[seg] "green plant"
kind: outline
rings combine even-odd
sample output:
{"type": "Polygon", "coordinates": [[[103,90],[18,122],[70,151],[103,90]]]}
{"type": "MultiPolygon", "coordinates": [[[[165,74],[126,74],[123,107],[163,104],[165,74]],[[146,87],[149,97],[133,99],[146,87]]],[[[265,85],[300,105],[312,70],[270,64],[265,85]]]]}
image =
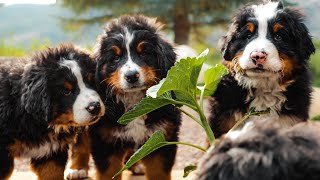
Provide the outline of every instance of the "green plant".
{"type": "MultiPolygon", "coordinates": [[[[211,146],[213,146],[215,142],[215,138],[213,133],[204,114],[203,100],[205,96],[209,96],[214,93],[222,77],[228,73],[227,69],[223,65],[218,64],[206,70],[204,74],[204,85],[197,85],[197,82],[201,68],[207,57],[208,49],[195,58],[190,58],[182,59],[173,66],[168,72],[167,77],[161,80],[157,85],[150,87],[147,91],[147,97],[143,99],[132,109],[119,118],[118,123],[123,124],[127,124],[138,117],[149,113],[165,105],[172,105],[188,116],[202,127],[206,133],[206,134],[211,146]],[[195,117],[181,107],[186,106],[197,113],[200,117],[195,117]],[[172,95],[172,91],[175,95],[174,99],[172,95]]],[[[125,166],[113,177],[117,176],[137,162],[152,152],[164,146],[176,144],[180,144],[193,147],[206,152],[205,148],[192,144],[184,142],[167,142],[164,135],[161,131],[156,131],[143,146],[136,151],[125,164],[125,166]]],[[[235,126],[236,127],[242,123],[251,116],[266,113],[269,111],[256,111],[252,107],[244,117],[244,118],[238,121],[235,126]]],[[[184,178],[192,171],[196,169],[196,165],[192,165],[185,167],[184,172],[184,178]]]]}
{"type": "Polygon", "coordinates": [[[311,120],[314,121],[320,121],[320,115],[319,115],[312,117],[311,120]]]}
{"type": "MultiPolygon", "coordinates": [[[[203,103],[203,98],[212,94],[223,76],[228,73],[227,69],[222,65],[217,65],[207,70],[204,75],[204,85],[197,86],[198,77],[203,64],[207,57],[208,49],[195,58],[189,58],[183,59],[174,66],[168,72],[167,77],[160,81],[160,83],[147,89],[147,97],[144,99],[132,109],[123,115],[118,121],[121,124],[126,124],[138,117],[144,115],[165,105],[173,105],[192,119],[201,126],[202,126],[205,131],[211,145],[213,145],[215,140],[213,133],[204,114],[203,103]],[[181,107],[185,105],[199,114],[199,118],[197,118],[181,108],[181,107]],[[172,91],[175,95],[174,99],[172,95],[172,91]],[[201,96],[198,102],[197,96],[201,96]]],[[[191,146],[203,151],[207,151],[203,148],[186,142],[167,142],[162,132],[156,131],[149,139],[126,163],[125,166],[114,176],[118,175],[138,161],[157,149],[167,145],[180,144],[191,146]]],[[[195,168],[189,168],[188,172],[195,168]]]]}

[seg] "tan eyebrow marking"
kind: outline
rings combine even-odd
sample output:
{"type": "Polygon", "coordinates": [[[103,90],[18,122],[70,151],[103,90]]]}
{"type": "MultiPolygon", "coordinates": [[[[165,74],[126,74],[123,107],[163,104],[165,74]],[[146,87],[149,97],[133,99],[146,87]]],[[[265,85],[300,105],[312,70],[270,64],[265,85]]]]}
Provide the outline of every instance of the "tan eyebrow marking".
{"type": "Polygon", "coordinates": [[[115,45],[114,44],[111,48],[117,56],[120,56],[121,54],[121,49],[117,46],[115,45]]]}
{"type": "Polygon", "coordinates": [[[282,25],[278,23],[277,23],[273,25],[273,29],[272,27],[274,33],[276,33],[281,29],[283,28],[283,25],[282,25]]]}
{"type": "Polygon", "coordinates": [[[138,44],[136,48],[137,53],[140,54],[141,53],[143,49],[145,44],[147,43],[143,41],[139,43],[138,44]]]}
{"type": "Polygon", "coordinates": [[[73,85],[70,83],[66,81],[64,83],[64,88],[70,91],[73,89],[73,85]]]}
{"type": "Polygon", "coordinates": [[[247,29],[252,33],[253,33],[255,29],[255,25],[253,23],[249,22],[248,24],[247,22],[247,29]]]}

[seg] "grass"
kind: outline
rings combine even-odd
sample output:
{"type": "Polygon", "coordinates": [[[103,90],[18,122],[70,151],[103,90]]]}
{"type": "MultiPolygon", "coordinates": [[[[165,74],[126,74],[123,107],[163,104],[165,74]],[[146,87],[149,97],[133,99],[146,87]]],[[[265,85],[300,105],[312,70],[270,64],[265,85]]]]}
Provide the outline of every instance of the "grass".
{"type": "Polygon", "coordinates": [[[2,41],[0,41],[0,58],[1,56],[8,57],[20,57],[25,55],[29,53],[37,50],[41,50],[46,48],[46,47],[50,46],[50,44],[49,40],[46,39],[42,42],[38,41],[40,40],[35,40],[31,41],[27,48],[24,47],[20,45],[11,45],[7,44],[2,41]]]}
{"type": "Polygon", "coordinates": [[[26,50],[21,47],[19,47],[7,45],[5,43],[1,42],[0,43],[0,56],[12,56],[19,57],[24,56],[26,52],[24,51],[26,50]]]}
{"type": "Polygon", "coordinates": [[[311,56],[310,63],[311,70],[314,78],[313,81],[314,86],[320,87],[320,41],[314,41],[314,44],[316,48],[316,52],[315,54],[311,56]]]}

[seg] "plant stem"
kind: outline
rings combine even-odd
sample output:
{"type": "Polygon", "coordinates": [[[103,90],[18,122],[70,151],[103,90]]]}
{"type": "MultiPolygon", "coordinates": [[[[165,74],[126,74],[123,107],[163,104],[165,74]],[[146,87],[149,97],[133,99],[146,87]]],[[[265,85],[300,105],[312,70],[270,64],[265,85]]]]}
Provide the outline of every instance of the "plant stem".
{"type": "Polygon", "coordinates": [[[173,99],[171,99],[169,100],[174,102],[174,104],[189,106],[188,107],[196,111],[198,110],[197,107],[194,106],[184,102],[175,100],[173,99]]]}
{"type": "Polygon", "coordinates": [[[181,108],[179,107],[175,107],[177,108],[182,112],[188,116],[201,126],[202,126],[201,120],[200,122],[199,119],[196,118],[192,115],[181,108]]]}
{"type": "Polygon", "coordinates": [[[252,109],[250,109],[248,113],[246,113],[244,117],[241,120],[237,121],[237,122],[229,131],[229,132],[234,130],[238,128],[242,123],[250,117],[255,115],[259,115],[258,116],[262,114],[268,113],[271,110],[269,109],[262,111],[255,111],[255,109],[250,110],[252,109]]]}
{"type": "Polygon", "coordinates": [[[168,145],[179,144],[193,147],[198,149],[204,152],[206,152],[206,149],[205,149],[201,147],[190,143],[182,142],[167,142],[168,145]]]}
{"type": "MultiPolygon", "coordinates": [[[[203,127],[206,133],[206,134],[211,146],[213,146],[215,143],[215,138],[212,130],[208,123],[208,122],[205,116],[203,111],[201,109],[199,105],[197,103],[197,107],[198,111],[197,112],[199,113],[201,122],[202,123],[202,127],[203,127]]],[[[201,105],[201,102],[200,103],[201,105]]]]}
{"type": "Polygon", "coordinates": [[[204,110],[203,105],[204,91],[206,87],[205,86],[204,84],[202,91],[201,89],[200,100],[200,108],[203,113],[204,110]]]}
{"type": "Polygon", "coordinates": [[[236,124],[228,131],[230,132],[238,128],[239,126],[240,125],[252,115],[248,114],[246,115],[240,120],[236,122],[236,124]]]}

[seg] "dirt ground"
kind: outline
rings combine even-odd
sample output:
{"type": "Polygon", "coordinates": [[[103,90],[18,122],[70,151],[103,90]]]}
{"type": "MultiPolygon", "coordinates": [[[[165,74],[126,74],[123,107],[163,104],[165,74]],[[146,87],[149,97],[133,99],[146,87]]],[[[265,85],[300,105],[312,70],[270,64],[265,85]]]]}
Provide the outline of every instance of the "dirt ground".
{"type": "MultiPolygon", "coordinates": [[[[192,175],[187,178],[182,178],[182,171],[185,166],[197,163],[203,154],[202,152],[194,148],[189,147],[180,145],[179,144],[176,160],[174,167],[174,170],[172,174],[174,180],[178,180],[183,179],[185,180],[192,179],[192,175]]],[[[180,141],[187,142],[199,145],[203,147],[205,146],[205,134],[201,127],[188,117],[183,114],[183,118],[182,125],[180,131],[180,141]]],[[[15,160],[15,170],[13,175],[11,179],[14,180],[25,180],[32,179],[35,177],[30,173],[29,164],[29,160],[15,160]]],[[[316,115],[320,115],[320,88],[315,88],[312,97],[313,98],[312,103],[310,110],[310,116],[312,117],[316,115]]],[[[123,178],[125,180],[142,180],[146,179],[142,176],[134,177],[131,176],[130,172],[125,172],[123,178]]],[[[94,173],[92,169],[94,169],[91,161],[91,169],[90,174],[92,175],[94,173]]],[[[208,108],[208,100],[205,100],[204,106],[208,108]]],[[[185,108],[187,110],[195,116],[197,115],[189,109],[185,108]]],[[[205,115],[208,115],[207,111],[205,115]]]]}

